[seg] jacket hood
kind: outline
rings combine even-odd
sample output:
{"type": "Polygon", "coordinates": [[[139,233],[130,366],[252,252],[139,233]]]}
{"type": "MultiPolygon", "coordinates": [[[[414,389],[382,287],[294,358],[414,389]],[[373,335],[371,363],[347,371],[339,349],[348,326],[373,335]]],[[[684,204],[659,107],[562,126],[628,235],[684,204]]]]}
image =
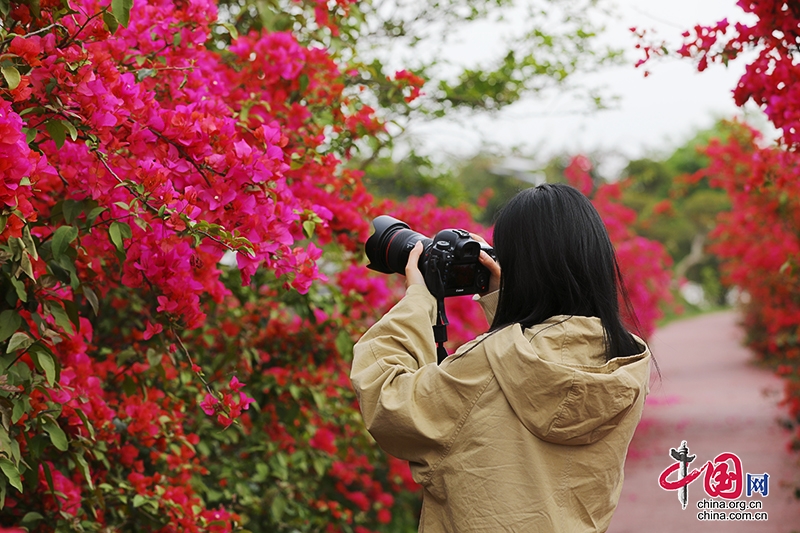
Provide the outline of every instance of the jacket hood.
{"type": "Polygon", "coordinates": [[[643,351],[636,355],[605,360],[602,323],[598,317],[557,316],[524,331],[518,323],[484,337],[486,355],[499,385],[516,415],[528,430],[537,437],[551,443],[571,445],[589,444],[603,438],[618,424],[640,397],[648,392],[650,352],[645,343],[637,337],[643,351]]]}

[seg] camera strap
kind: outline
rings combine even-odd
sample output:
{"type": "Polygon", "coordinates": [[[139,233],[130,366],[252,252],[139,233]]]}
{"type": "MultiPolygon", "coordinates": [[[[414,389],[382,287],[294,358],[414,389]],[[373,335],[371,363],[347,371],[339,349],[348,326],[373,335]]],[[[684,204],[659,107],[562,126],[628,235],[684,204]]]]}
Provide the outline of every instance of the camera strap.
{"type": "Polygon", "coordinates": [[[446,327],[449,323],[445,312],[444,299],[443,297],[437,297],[437,319],[436,323],[433,327],[434,337],[437,347],[437,364],[441,364],[444,359],[448,356],[444,343],[448,340],[446,327]]]}
{"type": "Polygon", "coordinates": [[[440,364],[448,356],[444,343],[448,340],[446,327],[449,323],[446,314],[444,300],[445,288],[443,276],[440,267],[440,260],[438,256],[434,256],[429,259],[428,267],[426,270],[425,277],[426,284],[429,290],[437,300],[437,314],[436,323],[433,327],[434,337],[437,348],[437,364],[440,364]]]}

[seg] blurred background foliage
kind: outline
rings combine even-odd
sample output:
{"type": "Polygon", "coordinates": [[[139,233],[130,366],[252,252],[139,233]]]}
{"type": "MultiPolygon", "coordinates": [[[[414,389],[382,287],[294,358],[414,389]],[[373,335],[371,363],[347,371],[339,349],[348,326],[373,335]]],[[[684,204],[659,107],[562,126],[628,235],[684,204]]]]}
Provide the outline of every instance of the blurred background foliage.
{"type": "MultiPolygon", "coordinates": [[[[621,184],[623,204],[635,210],[638,216],[634,226],[637,234],[664,244],[673,261],[674,271],[673,289],[680,306],[664,310],[668,319],[680,314],[696,312],[730,305],[729,288],[721,283],[718,260],[707,251],[710,244],[709,233],[714,227],[717,214],[731,208],[725,191],[711,187],[705,179],[689,181],[688,177],[707,167],[708,158],[699,151],[713,139],[728,139],[730,122],[718,121],[713,127],[697,132],[671,152],[628,161],[616,177],[601,176],[595,168],[590,173],[596,185],[616,180],[621,184]]],[[[565,182],[563,172],[573,154],[564,154],[542,159],[535,154],[505,154],[482,152],[468,159],[440,162],[413,150],[399,160],[388,156],[375,158],[365,169],[364,182],[371,193],[378,197],[401,201],[410,196],[435,195],[441,205],[467,208],[480,223],[491,225],[502,205],[520,190],[544,182],[565,182]]],[[[590,159],[601,160],[605,154],[590,154],[590,159]]],[[[357,159],[351,163],[359,167],[362,163],[357,159]]]]}
{"type": "MultiPolygon", "coordinates": [[[[616,98],[599,87],[577,82],[574,78],[622,62],[622,51],[603,42],[604,21],[610,16],[610,3],[596,0],[446,0],[426,2],[415,0],[374,0],[355,3],[341,2],[314,3],[289,0],[219,0],[220,23],[210,44],[224,52],[234,36],[254,31],[291,31],[301,44],[325,48],[340,65],[348,65],[341,82],[357,97],[355,105],[368,104],[387,125],[385,134],[371,137],[356,147],[366,166],[376,157],[392,156],[397,140],[403,137],[408,125],[446,117],[451,121],[465,114],[497,112],[527,96],[554,90],[569,93],[586,112],[611,106],[616,98]],[[447,51],[462,32],[470,32],[475,23],[514,20],[513,27],[500,43],[492,43],[491,57],[477,64],[464,65],[447,57],[447,51]],[[401,69],[426,80],[422,95],[411,100],[397,97],[397,85],[390,82],[401,69]],[[335,20],[337,24],[323,25],[319,20],[335,20]]],[[[335,144],[337,132],[330,132],[331,141],[335,144]]]]}

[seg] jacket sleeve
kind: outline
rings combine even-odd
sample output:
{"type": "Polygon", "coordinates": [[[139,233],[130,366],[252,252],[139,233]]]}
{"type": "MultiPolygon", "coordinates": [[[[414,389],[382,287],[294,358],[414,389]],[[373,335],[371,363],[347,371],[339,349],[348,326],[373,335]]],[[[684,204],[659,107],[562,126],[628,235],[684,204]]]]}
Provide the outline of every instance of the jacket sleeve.
{"type": "Polygon", "coordinates": [[[499,299],[499,290],[497,290],[482,296],[476,294],[473,298],[476,301],[481,305],[488,323],[491,327],[495,314],[499,299]]]}
{"type": "Polygon", "coordinates": [[[412,285],[399,303],[367,332],[355,345],[351,381],[358,397],[360,407],[366,427],[383,449],[398,458],[420,464],[418,470],[424,475],[425,467],[435,467],[437,460],[445,454],[463,418],[469,413],[478,387],[475,379],[453,377],[436,364],[436,350],[432,327],[435,320],[436,301],[423,285],[412,285]]]}

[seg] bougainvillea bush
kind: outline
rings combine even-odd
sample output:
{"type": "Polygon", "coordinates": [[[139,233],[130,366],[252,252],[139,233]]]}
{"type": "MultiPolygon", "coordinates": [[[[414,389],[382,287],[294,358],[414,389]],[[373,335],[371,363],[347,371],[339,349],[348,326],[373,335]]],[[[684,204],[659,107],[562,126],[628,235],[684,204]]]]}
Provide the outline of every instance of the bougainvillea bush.
{"type": "MultiPolygon", "coordinates": [[[[727,143],[713,143],[705,151],[711,162],[708,170],[697,174],[694,179],[707,178],[730,195],[732,211],[720,218],[715,234],[717,241],[713,251],[722,259],[728,282],[741,288],[749,299],[744,306],[744,321],[749,343],[761,357],[775,364],[786,379],[786,403],[795,425],[794,448],[800,449],[800,319],[800,259],[798,187],[800,180],[798,153],[800,146],[800,89],[796,81],[800,74],[800,3],[783,0],[739,0],[736,5],[748,16],[740,18],[748,22],[730,22],[727,18],[710,25],[698,25],[684,33],[682,46],[673,52],[694,62],[700,72],[715,64],[727,64],[745,57],[749,61],[732,94],[738,106],[755,103],[781,135],[772,145],[744,126],[727,143]]],[[[644,45],[648,56],[671,52],[664,46],[644,45]]]]}
{"type": "MultiPolygon", "coordinates": [[[[384,124],[350,87],[351,72],[324,47],[300,42],[294,33],[262,30],[239,36],[231,25],[218,23],[216,5],[206,0],[97,1],[92,0],[24,2],[1,0],[0,5],[0,272],[0,527],[23,527],[36,531],[402,531],[415,528],[418,499],[406,465],[383,454],[364,431],[347,376],[352,342],[401,295],[401,278],[369,274],[363,265],[361,245],[368,235],[370,218],[386,211],[429,233],[453,225],[488,234],[461,209],[439,209],[431,196],[400,203],[377,202],[364,190],[359,173],[343,165],[356,143],[383,135],[384,124]],[[228,32],[228,47],[210,36],[228,32]]],[[[616,209],[611,193],[604,211],[644,327],[651,327],[660,287],[646,281],[663,277],[663,263],[635,250],[646,244],[623,229],[628,215],[616,209]]],[[[334,31],[352,6],[347,0],[328,2],[297,2],[295,15],[320,30],[334,31]]],[[[454,343],[486,327],[474,301],[454,299],[449,310],[454,343]]],[[[419,79],[400,73],[387,79],[400,103],[418,95],[419,79]]]]}
{"type": "MultiPolygon", "coordinates": [[[[690,180],[708,179],[710,184],[726,191],[731,199],[732,210],[720,215],[712,237],[714,241],[711,251],[721,259],[726,283],[739,288],[746,296],[742,305],[743,323],[747,333],[746,341],[762,359],[776,367],[779,373],[786,377],[786,404],[793,419],[800,423],[800,263],[800,159],[797,152],[768,145],[756,131],[741,124],[733,124],[731,137],[725,142],[714,141],[703,150],[710,160],[710,166],[693,175],[690,180]]],[[[796,425],[792,447],[800,448],[800,426],[796,425]]]]}

